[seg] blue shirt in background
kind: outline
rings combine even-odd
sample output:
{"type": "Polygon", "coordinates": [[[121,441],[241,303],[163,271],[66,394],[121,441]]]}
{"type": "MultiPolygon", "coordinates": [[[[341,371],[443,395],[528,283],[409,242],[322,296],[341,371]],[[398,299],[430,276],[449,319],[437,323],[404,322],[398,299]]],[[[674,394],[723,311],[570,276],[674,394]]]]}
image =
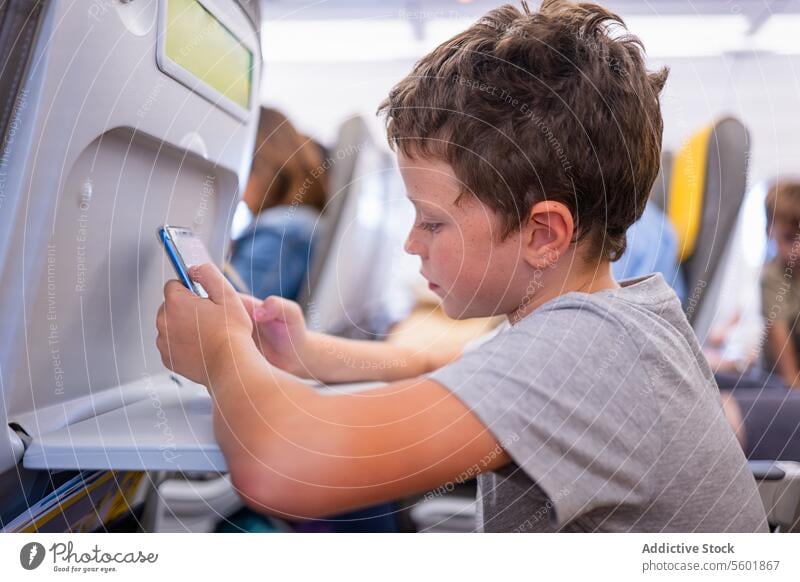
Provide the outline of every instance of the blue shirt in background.
{"type": "Polygon", "coordinates": [[[622,257],[611,265],[613,274],[617,280],[629,279],[656,272],[661,273],[666,281],[675,291],[683,304],[685,300],[685,283],[678,262],[678,246],[677,237],[671,224],[662,211],[654,204],[648,202],[640,219],[628,228],[627,235],[627,248],[622,257]]]}
{"type": "Polygon", "coordinates": [[[250,294],[261,299],[271,295],[276,295],[294,300],[298,298],[307,275],[313,250],[313,235],[319,219],[319,213],[311,207],[302,205],[287,206],[283,205],[263,210],[234,242],[230,263],[248,287],[250,294]]]}

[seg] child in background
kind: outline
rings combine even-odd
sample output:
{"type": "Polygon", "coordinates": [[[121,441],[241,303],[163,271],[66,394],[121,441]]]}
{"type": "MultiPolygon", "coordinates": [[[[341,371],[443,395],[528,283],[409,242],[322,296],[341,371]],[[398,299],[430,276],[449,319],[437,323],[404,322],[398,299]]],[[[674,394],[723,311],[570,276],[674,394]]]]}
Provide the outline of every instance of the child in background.
{"type": "Polygon", "coordinates": [[[766,198],[767,229],[769,238],[776,251],[775,257],[765,264],[761,277],[762,311],[766,327],[764,361],[766,370],[771,373],[778,373],[789,388],[800,388],[800,329],[797,324],[800,316],[800,277],[796,275],[800,266],[800,181],[783,181],[775,184],[770,188],[766,198]]]}
{"type": "Polygon", "coordinates": [[[326,200],[322,155],[319,147],[309,138],[300,134],[282,113],[268,108],[261,108],[253,164],[243,199],[253,216],[252,224],[233,242],[230,263],[253,295],[259,298],[275,295],[296,300],[307,275],[313,250],[313,235],[326,200]]]}

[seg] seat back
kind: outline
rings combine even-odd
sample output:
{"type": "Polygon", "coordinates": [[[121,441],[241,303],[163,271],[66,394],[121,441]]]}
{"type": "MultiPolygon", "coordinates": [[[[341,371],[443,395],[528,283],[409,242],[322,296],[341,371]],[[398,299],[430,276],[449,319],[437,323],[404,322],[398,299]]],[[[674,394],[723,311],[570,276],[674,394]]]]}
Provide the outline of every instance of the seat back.
{"type": "Polygon", "coordinates": [[[340,128],[336,144],[325,163],[329,168],[329,198],[322,215],[314,243],[314,255],[308,277],[299,301],[305,312],[309,329],[351,337],[368,338],[380,333],[384,325],[378,322],[385,300],[387,282],[386,269],[391,266],[392,239],[389,235],[392,229],[389,219],[391,204],[390,193],[397,189],[395,184],[397,171],[388,152],[378,146],[363,118],[357,116],[347,119],[340,128]]]}
{"type": "Polygon", "coordinates": [[[390,184],[395,172],[389,154],[371,145],[361,151],[352,175],[352,181],[348,186],[336,214],[336,222],[328,224],[330,231],[323,261],[320,265],[315,286],[311,288],[306,307],[307,321],[311,329],[354,338],[370,338],[383,332],[380,312],[385,303],[388,282],[385,272],[391,265],[391,239],[389,235],[390,184]]]}
{"type": "Polygon", "coordinates": [[[328,175],[328,197],[315,236],[315,251],[309,268],[309,272],[297,302],[307,311],[310,299],[317,287],[324,268],[328,260],[333,242],[337,235],[341,217],[351,194],[354,172],[361,153],[372,140],[366,124],[360,116],[352,116],[344,121],[339,128],[335,145],[324,162],[328,175]]]}
{"type": "MultiPolygon", "coordinates": [[[[77,3],[16,0],[0,3],[0,96],[4,105],[0,126],[3,142],[0,151],[0,312],[0,419],[33,435],[100,413],[101,406],[115,407],[126,401],[126,386],[145,378],[167,375],[155,345],[154,321],[165,281],[175,276],[155,233],[165,222],[194,228],[220,264],[224,255],[230,214],[246,179],[255,139],[261,66],[256,3],[220,0],[201,4],[188,0],[77,3]],[[216,51],[239,55],[238,66],[217,74],[206,57],[216,51]],[[242,71],[247,81],[237,77],[237,92],[226,98],[230,72],[242,71]],[[185,14],[203,20],[202,31],[179,16],[185,14]]],[[[0,475],[11,474],[19,483],[20,439],[4,428],[0,433],[0,475]]]]}
{"type": "Polygon", "coordinates": [[[697,332],[702,312],[713,309],[714,300],[718,295],[721,269],[741,207],[745,195],[749,148],[748,130],[738,120],[729,117],[719,120],[696,133],[674,154],[667,205],[668,216],[675,229],[678,240],[679,258],[686,281],[687,295],[686,313],[697,332]]]}

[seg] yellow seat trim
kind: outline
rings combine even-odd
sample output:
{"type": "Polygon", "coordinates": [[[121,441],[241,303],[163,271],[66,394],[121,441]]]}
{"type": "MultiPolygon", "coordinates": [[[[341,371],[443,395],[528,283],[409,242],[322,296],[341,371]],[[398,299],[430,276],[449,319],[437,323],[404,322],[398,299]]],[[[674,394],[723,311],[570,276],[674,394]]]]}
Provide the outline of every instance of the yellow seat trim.
{"type": "Polygon", "coordinates": [[[693,255],[695,249],[700,228],[706,184],[707,159],[709,154],[709,141],[715,124],[711,124],[691,136],[674,157],[670,185],[668,208],[668,216],[678,238],[678,258],[681,263],[693,255]]]}

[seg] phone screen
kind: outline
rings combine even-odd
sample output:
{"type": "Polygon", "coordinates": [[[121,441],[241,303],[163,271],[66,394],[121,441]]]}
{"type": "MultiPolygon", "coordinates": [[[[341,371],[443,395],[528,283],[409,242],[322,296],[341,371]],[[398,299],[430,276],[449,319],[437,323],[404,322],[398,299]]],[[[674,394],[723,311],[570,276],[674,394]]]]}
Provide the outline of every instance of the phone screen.
{"type": "Polygon", "coordinates": [[[173,241],[185,264],[188,268],[205,263],[214,263],[210,256],[201,240],[193,233],[185,229],[173,228],[168,228],[169,233],[173,241]]]}
{"type": "MultiPolygon", "coordinates": [[[[204,244],[190,229],[178,227],[166,227],[167,234],[172,241],[177,252],[186,269],[200,264],[213,262],[204,244]]],[[[208,296],[204,289],[198,283],[192,282],[195,289],[196,293],[202,297],[207,298],[208,296]]]]}

